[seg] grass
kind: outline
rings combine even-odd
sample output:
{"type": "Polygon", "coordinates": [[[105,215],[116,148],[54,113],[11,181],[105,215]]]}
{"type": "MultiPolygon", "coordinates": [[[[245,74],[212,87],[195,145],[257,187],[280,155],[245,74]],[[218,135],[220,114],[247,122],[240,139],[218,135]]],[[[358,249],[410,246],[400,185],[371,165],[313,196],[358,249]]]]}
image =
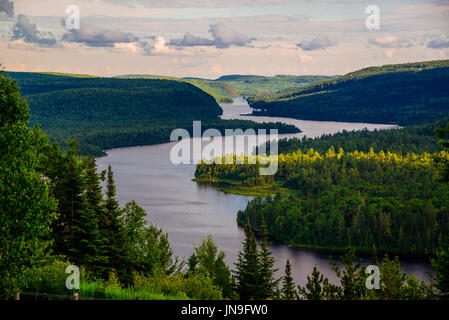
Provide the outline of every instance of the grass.
{"type": "Polygon", "coordinates": [[[92,299],[121,300],[190,300],[187,296],[180,294],[171,296],[169,295],[164,295],[163,293],[155,292],[149,288],[143,289],[136,289],[132,287],[122,288],[116,284],[109,284],[102,281],[96,281],[92,282],[83,282],[80,284],[79,297],[82,301],[83,298],[92,299]]]}

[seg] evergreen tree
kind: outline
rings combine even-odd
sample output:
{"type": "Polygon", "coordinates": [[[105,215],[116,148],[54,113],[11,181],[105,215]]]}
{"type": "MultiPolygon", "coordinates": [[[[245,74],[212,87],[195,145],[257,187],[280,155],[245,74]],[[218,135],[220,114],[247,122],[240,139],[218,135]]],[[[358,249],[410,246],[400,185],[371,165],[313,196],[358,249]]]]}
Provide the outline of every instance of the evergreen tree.
{"type": "Polygon", "coordinates": [[[281,298],[285,300],[293,300],[295,299],[297,294],[295,288],[293,279],[291,273],[291,266],[289,261],[287,258],[286,262],[285,271],[285,275],[283,278],[283,284],[281,292],[281,298]]]}
{"type": "Polygon", "coordinates": [[[104,204],[104,214],[99,217],[100,225],[102,236],[106,242],[106,255],[112,268],[119,269],[125,268],[127,254],[124,250],[123,227],[120,221],[120,217],[122,212],[119,203],[115,198],[116,194],[116,188],[112,169],[110,164],[107,171],[106,190],[104,204]]]}
{"type": "Polygon", "coordinates": [[[340,299],[349,300],[357,300],[362,298],[365,294],[367,289],[366,288],[365,281],[366,275],[361,267],[361,262],[356,262],[355,251],[353,247],[348,247],[345,254],[341,258],[341,262],[343,266],[343,271],[330,259],[330,263],[332,264],[332,268],[335,273],[340,280],[341,290],[339,294],[340,299]]]}
{"type": "Polygon", "coordinates": [[[257,243],[248,219],[245,229],[245,240],[243,243],[243,249],[239,252],[237,264],[235,264],[236,268],[235,274],[236,286],[235,290],[241,300],[246,300],[260,298],[261,294],[260,285],[261,276],[260,269],[260,259],[257,247],[257,243]]]}
{"type": "Polygon", "coordinates": [[[85,171],[85,175],[83,201],[83,209],[78,211],[75,216],[73,221],[71,237],[72,241],[70,241],[72,246],[69,250],[73,259],[77,264],[86,266],[87,270],[92,270],[95,274],[105,277],[107,273],[105,269],[107,265],[108,260],[104,253],[105,251],[105,242],[99,227],[99,218],[103,215],[102,200],[102,195],[100,183],[100,179],[96,171],[96,167],[95,160],[91,157],[84,159],[85,171]]]}
{"type": "Polygon", "coordinates": [[[50,224],[56,217],[55,211],[56,203],[49,191],[49,183],[38,171],[41,155],[39,146],[48,143],[45,137],[37,127],[32,130],[28,129],[29,109],[26,100],[22,99],[16,83],[0,71],[0,298],[11,298],[14,289],[23,285],[21,277],[23,269],[37,267],[47,262],[51,240],[50,224]]]}
{"type": "Polygon", "coordinates": [[[440,298],[445,300],[449,300],[449,245],[446,245],[437,250],[436,258],[432,260],[432,268],[435,274],[434,285],[438,289],[440,298]]]}
{"type": "Polygon", "coordinates": [[[325,292],[327,281],[327,277],[325,280],[323,275],[317,269],[315,265],[311,276],[307,275],[307,282],[304,288],[298,285],[298,292],[304,299],[309,300],[324,300],[326,296],[325,292]]]}
{"type": "Polygon", "coordinates": [[[271,254],[272,254],[268,247],[269,243],[268,242],[269,235],[263,215],[262,217],[260,231],[260,236],[261,240],[260,245],[260,262],[261,284],[261,288],[262,292],[259,298],[265,299],[270,298],[274,298],[277,292],[279,280],[274,279],[274,273],[278,270],[274,268],[274,263],[275,261],[271,254]]]}

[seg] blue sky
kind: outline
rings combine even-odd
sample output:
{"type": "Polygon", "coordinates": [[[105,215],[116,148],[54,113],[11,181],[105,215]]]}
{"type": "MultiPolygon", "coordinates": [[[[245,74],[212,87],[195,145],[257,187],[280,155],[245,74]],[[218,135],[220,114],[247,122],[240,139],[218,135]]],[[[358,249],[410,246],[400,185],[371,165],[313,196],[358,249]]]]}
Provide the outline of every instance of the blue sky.
{"type": "Polygon", "coordinates": [[[70,0],[0,0],[0,61],[7,70],[26,71],[50,71],[94,74],[107,76],[132,73],[215,78],[225,74],[257,74],[264,75],[287,74],[343,74],[366,66],[439,59],[449,59],[449,0],[420,1],[416,0],[385,1],[381,0],[208,0],[70,0]],[[68,31],[60,20],[65,19],[65,7],[75,3],[80,9],[81,29],[68,31]],[[380,30],[369,30],[365,27],[366,7],[374,4],[380,9],[380,30]]]}

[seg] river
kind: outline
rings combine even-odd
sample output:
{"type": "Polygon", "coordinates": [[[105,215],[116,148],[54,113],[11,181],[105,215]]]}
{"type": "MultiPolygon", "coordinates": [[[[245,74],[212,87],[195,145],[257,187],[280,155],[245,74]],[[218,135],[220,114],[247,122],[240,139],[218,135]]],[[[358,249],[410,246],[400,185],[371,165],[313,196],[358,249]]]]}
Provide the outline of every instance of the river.
{"type": "MultiPolygon", "coordinates": [[[[117,199],[122,205],[134,199],[147,211],[147,219],[168,233],[169,241],[176,256],[187,258],[193,251],[193,246],[200,244],[202,239],[211,234],[218,247],[226,253],[226,261],[232,269],[241,248],[241,243],[244,239],[244,231],[236,224],[236,216],[238,211],[245,208],[251,197],[226,194],[212,187],[200,185],[192,181],[195,170],[195,165],[173,165],[170,160],[170,150],[176,142],[164,144],[121,148],[106,150],[107,156],[96,159],[99,170],[105,170],[110,163],[114,171],[117,190],[117,199]]],[[[251,111],[246,101],[237,97],[232,104],[221,104],[223,111],[222,119],[243,119],[257,122],[278,121],[294,125],[300,128],[303,132],[296,134],[283,135],[279,137],[315,137],[344,130],[379,129],[389,129],[396,126],[375,124],[307,121],[284,118],[244,116],[240,114],[249,114],[251,111]]],[[[292,263],[292,274],[297,284],[304,284],[315,266],[335,284],[337,279],[328,261],[329,253],[290,248],[284,245],[275,243],[271,247],[278,271],[277,275],[282,277],[286,258],[292,263]]],[[[428,265],[425,260],[401,258],[401,265],[408,274],[414,273],[417,278],[428,281],[428,265]]],[[[363,263],[368,264],[369,260],[364,259],[363,263]]],[[[333,255],[336,261],[339,255],[333,255]]]]}

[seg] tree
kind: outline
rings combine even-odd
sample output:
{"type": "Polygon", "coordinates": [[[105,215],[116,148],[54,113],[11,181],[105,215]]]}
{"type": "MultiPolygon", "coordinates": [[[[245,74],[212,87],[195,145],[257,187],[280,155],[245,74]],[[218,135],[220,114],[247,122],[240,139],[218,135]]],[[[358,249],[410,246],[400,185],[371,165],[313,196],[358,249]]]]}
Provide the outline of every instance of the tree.
{"type": "Polygon", "coordinates": [[[330,259],[331,266],[333,265],[332,269],[340,279],[341,291],[338,292],[340,299],[349,300],[357,300],[362,298],[366,293],[365,279],[365,275],[364,270],[360,268],[361,262],[356,262],[355,251],[353,247],[348,247],[345,253],[341,258],[341,262],[343,266],[343,271],[330,259]]]}
{"type": "Polygon", "coordinates": [[[193,260],[189,260],[189,264],[193,265],[195,262],[195,267],[203,269],[209,274],[212,279],[214,284],[220,288],[224,297],[231,298],[233,295],[231,283],[231,274],[229,268],[224,261],[225,253],[222,251],[218,252],[218,249],[213,240],[211,235],[208,235],[207,239],[203,240],[200,246],[196,247],[193,260]]]}
{"type": "Polygon", "coordinates": [[[260,236],[261,240],[260,245],[260,262],[261,284],[262,290],[260,298],[265,299],[270,298],[274,298],[276,294],[278,286],[279,280],[274,279],[274,273],[278,270],[274,268],[274,258],[270,255],[272,254],[268,247],[268,242],[269,234],[266,225],[264,217],[262,216],[260,231],[260,236]]]}
{"type": "MultiPolygon", "coordinates": [[[[439,139],[441,140],[437,143],[445,148],[449,148],[449,122],[444,129],[442,128],[437,128],[436,127],[435,132],[439,139]]],[[[449,182],[449,162],[448,160],[441,157],[439,157],[435,160],[440,163],[440,170],[441,180],[444,182],[449,182]]]]}
{"type": "Polygon", "coordinates": [[[293,300],[295,299],[297,294],[295,288],[293,279],[291,273],[291,266],[288,258],[286,261],[285,271],[285,275],[283,278],[283,285],[281,291],[281,298],[285,300],[293,300]]]}
{"type": "Polygon", "coordinates": [[[104,214],[102,203],[102,192],[100,184],[100,179],[96,171],[96,165],[95,160],[91,157],[84,158],[85,174],[84,188],[85,192],[82,196],[83,202],[83,208],[76,213],[73,222],[70,242],[72,246],[69,251],[75,263],[86,266],[87,269],[92,271],[97,275],[105,277],[111,269],[107,267],[109,261],[105,253],[105,241],[99,227],[99,220],[104,214]]]}
{"type": "Polygon", "coordinates": [[[104,204],[104,213],[99,218],[102,235],[106,242],[106,255],[112,267],[116,269],[123,268],[124,261],[126,253],[124,252],[123,233],[123,227],[120,221],[120,216],[122,212],[119,203],[115,198],[116,194],[116,188],[112,169],[110,164],[107,171],[106,190],[104,204]]]}
{"type": "Polygon", "coordinates": [[[449,245],[446,244],[437,250],[436,257],[435,259],[432,259],[432,268],[435,274],[434,285],[438,289],[440,298],[445,300],[449,300],[449,245]]]}
{"type": "Polygon", "coordinates": [[[311,276],[307,276],[307,282],[304,288],[298,285],[298,296],[303,298],[307,300],[324,300],[327,298],[332,298],[334,287],[328,283],[328,279],[323,276],[318,270],[315,265],[314,267],[311,276]]]}
{"type": "Polygon", "coordinates": [[[243,249],[239,252],[237,264],[235,264],[236,268],[235,274],[236,286],[235,290],[241,300],[245,300],[261,298],[262,292],[260,284],[261,279],[260,266],[260,257],[257,248],[257,243],[248,219],[245,229],[245,240],[243,243],[243,249]]]}
{"type": "Polygon", "coordinates": [[[39,163],[41,155],[39,145],[48,143],[45,137],[37,127],[32,130],[28,129],[29,111],[27,103],[21,96],[15,82],[0,72],[0,267],[0,297],[9,297],[14,289],[22,285],[21,270],[42,265],[48,259],[51,242],[51,231],[50,226],[56,217],[56,203],[49,191],[49,181],[38,172],[39,163]]]}

